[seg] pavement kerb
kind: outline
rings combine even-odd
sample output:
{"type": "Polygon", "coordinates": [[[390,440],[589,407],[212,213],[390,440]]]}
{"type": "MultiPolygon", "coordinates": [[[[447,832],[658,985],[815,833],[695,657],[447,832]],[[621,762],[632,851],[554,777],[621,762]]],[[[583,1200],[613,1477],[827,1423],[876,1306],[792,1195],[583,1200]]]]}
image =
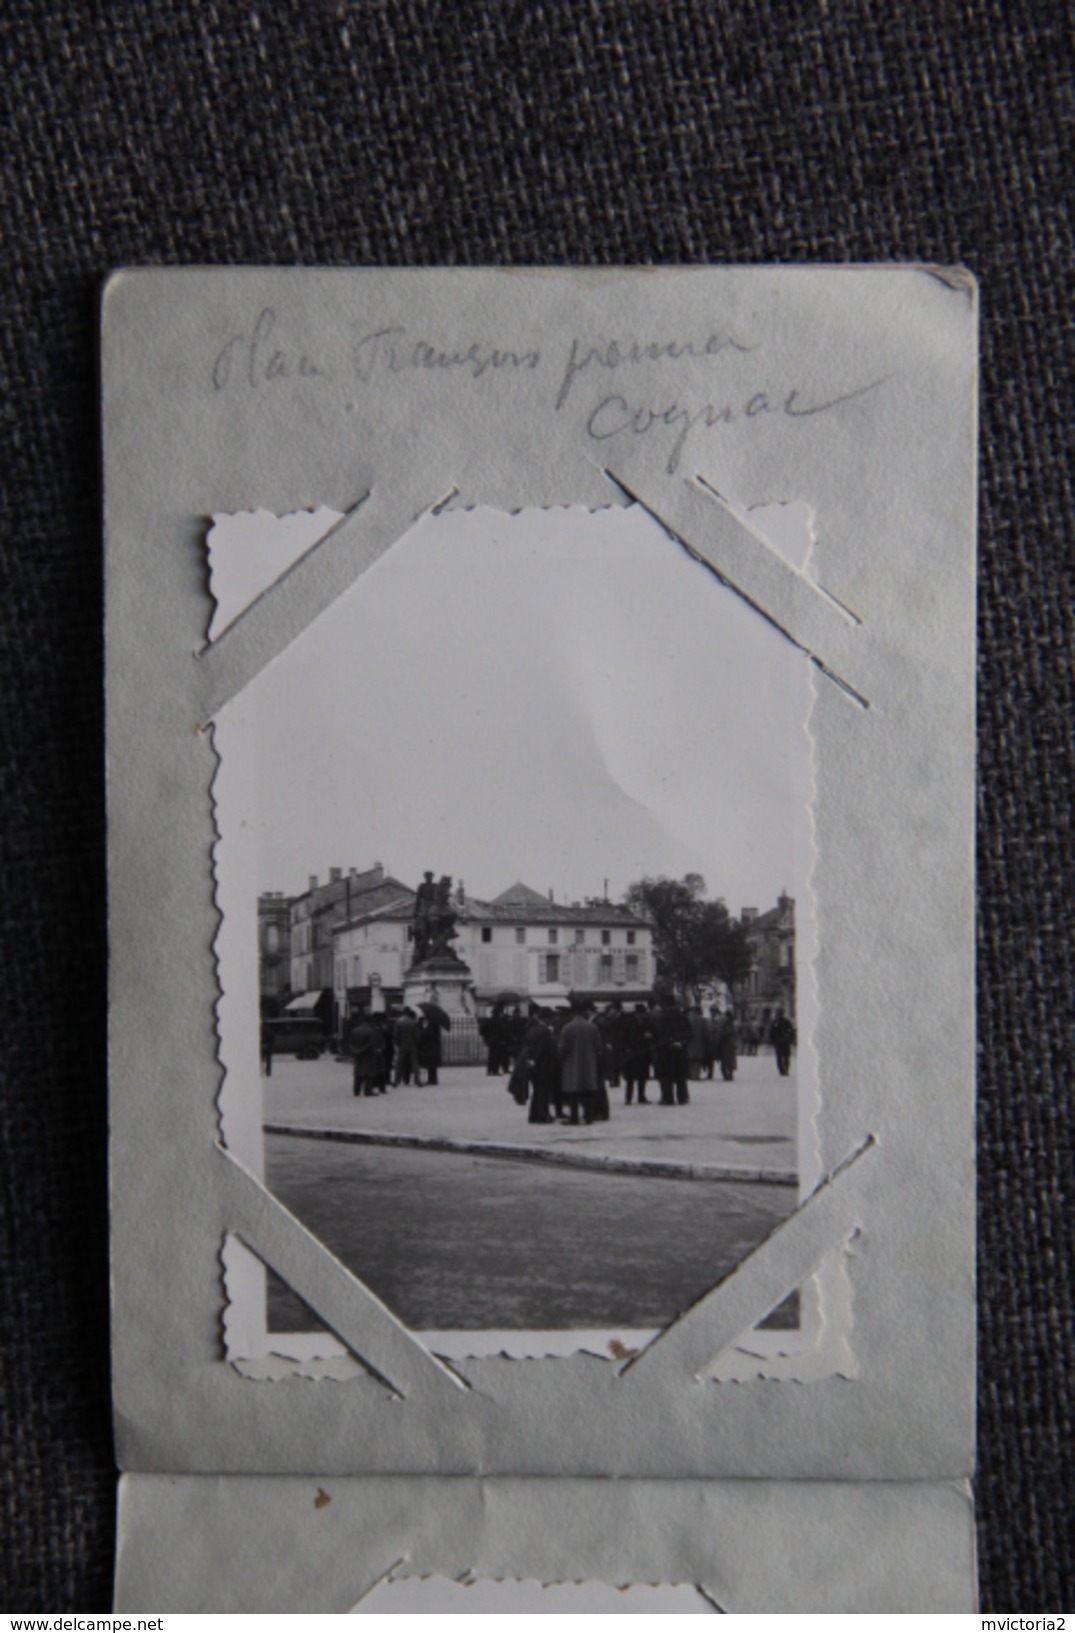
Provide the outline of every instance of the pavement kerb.
{"type": "Polygon", "coordinates": [[[657,1159],[644,1159],[573,1149],[556,1149],[501,1142],[458,1139],[447,1136],[386,1132],[271,1120],[263,1123],[265,1133],[362,1145],[373,1145],[476,1155],[513,1161],[536,1162],[618,1174],[712,1181],[757,1182],[786,1185],[798,1185],[798,1175],[786,1170],[729,1165],[679,1163],[657,1159]]]}

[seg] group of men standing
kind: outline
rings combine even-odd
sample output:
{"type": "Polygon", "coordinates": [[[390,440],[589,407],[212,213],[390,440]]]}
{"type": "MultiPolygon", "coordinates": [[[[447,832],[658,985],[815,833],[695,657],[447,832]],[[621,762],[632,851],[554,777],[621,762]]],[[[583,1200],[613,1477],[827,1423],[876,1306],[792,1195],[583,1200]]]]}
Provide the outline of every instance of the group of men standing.
{"type": "MultiPolygon", "coordinates": [[[[650,1104],[646,1090],[652,1077],[659,1088],[659,1104],[666,1106],[689,1104],[689,1081],[712,1076],[718,1064],[724,1081],[733,1080],[737,1063],[737,1038],[734,1011],[721,1012],[713,1005],[707,1017],[698,1005],[685,1009],[669,996],[653,1004],[639,1003],[626,1012],[618,999],[601,1012],[583,1001],[573,1003],[569,1011],[550,1012],[531,1005],[529,1019],[498,1004],[483,1024],[482,1035],[488,1049],[487,1074],[509,1073],[509,1088],[518,1104],[529,1104],[529,1122],[544,1123],[559,1119],[574,1123],[606,1120],[609,1115],[608,1089],[624,1085],[624,1106],[650,1104]]],[[[774,1044],[780,1075],[787,1075],[794,1030],[785,1019],[774,1044]]]]}
{"type": "MultiPolygon", "coordinates": [[[[517,1005],[510,1013],[499,1003],[481,1024],[489,1076],[508,1075],[510,1092],[520,1105],[528,1104],[531,1123],[597,1121],[609,1118],[609,1089],[624,1086],[624,1106],[650,1104],[646,1088],[655,1080],[661,1106],[688,1104],[690,1082],[713,1077],[718,1066],[724,1081],[733,1081],[737,1065],[738,1037],[734,1012],[712,1006],[707,1017],[698,1004],[685,1008],[669,997],[628,1010],[616,999],[603,1011],[580,999],[568,1010],[549,1011],[532,1004],[524,1017],[517,1005]]],[[[406,1006],[400,1011],[376,1013],[361,1009],[349,1037],[355,1096],[384,1094],[390,1086],[436,1084],[442,1057],[441,1026],[436,1018],[406,1006]]],[[[780,1075],[788,1075],[795,1032],[781,1009],[767,1027],[780,1075]]]]}
{"type": "Polygon", "coordinates": [[[406,1006],[399,1012],[372,1013],[362,1008],[350,1033],[350,1048],[353,1059],[353,1092],[356,1097],[387,1093],[389,1086],[409,1085],[412,1081],[418,1086],[425,1084],[436,1086],[441,1062],[441,1028],[435,1019],[406,1006]]]}

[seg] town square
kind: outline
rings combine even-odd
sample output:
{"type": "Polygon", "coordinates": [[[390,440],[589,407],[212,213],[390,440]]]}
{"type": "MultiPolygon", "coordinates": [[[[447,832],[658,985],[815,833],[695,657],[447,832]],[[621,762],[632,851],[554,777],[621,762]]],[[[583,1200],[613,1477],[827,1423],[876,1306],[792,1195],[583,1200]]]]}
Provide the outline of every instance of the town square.
{"type": "MultiPolygon", "coordinates": [[[[815,1180],[811,857],[810,668],[802,654],[635,508],[569,509],[442,512],[418,523],[239,694],[215,724],[220,1052],[224,1133],[278,1200],[411,1329],[425,1334],[598,1333],[632,1347],[709,1292],[788,1216],[815,1180]]],[[[211,542],[215,581],[230,561],[305,548],[324,517],[220,519],[211,542]]],[[[268,1331],[314,1331],[317,1319],[268,1276],[268,1331]]],[[[478,1337],[462,1337],[439,1352],[472,1353],[478,1337]]],[[[794,1299],[772,1319],[795,1324],[794,1299]]]]}
{"type": "MultiPolygon", "coordinates": [[[[472,900],[445,876],[438,898],[431,870],[415,891],[375,869],[335,870],[288,903],[275,892],[261,898],[262,1053],[267,1180],[274,1191],[402,1319],[417,1329],[657,1328],[698,1299],[794,1208],[798,1192],[795,1066],[778,1045],[794,1014],[794,903],[785,895],[769,913],[747,912],[736,921],[672,881],[650,881],[650,903],[559,903],[518,882],[490,903],[472,900]],[[670,899],[682,913],[725,932],[696,946],[697,967],[678,966],[681,1002],[670,982],[670,935],[684,939],[684,925],[654,918],[670,899]],[[566,1088],[572,1037],[593,1050],[594,1079],[582,1093],[566,1088]],[[738,1006],[718,969],[722,956],[741,975],[738,1006]],[[322,976],[331,984],[289,994],[322,976]]],[[[280,1287],[269,1286],[269,1325],[285,1330],[309,1326],[309,1315],[280,1287]]],[[[773,1325],[793,1325],[795,1308],[784,1308],[773,1325]]]]}

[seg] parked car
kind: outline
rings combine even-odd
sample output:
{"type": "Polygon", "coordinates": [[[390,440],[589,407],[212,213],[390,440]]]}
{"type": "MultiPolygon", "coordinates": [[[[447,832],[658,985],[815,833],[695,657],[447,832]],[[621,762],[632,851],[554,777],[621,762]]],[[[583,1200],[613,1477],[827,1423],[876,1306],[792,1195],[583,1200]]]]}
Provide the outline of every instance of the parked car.
{"type": "Polygon", "coordinates": [[[266,1053],[270,1051],[274,1056],[292,1054],[301,1059],[318,1059],[329,1043],[322,1022],[314,1016],[285,1016],[263,1020],[263,1048],[266,1053]]]}

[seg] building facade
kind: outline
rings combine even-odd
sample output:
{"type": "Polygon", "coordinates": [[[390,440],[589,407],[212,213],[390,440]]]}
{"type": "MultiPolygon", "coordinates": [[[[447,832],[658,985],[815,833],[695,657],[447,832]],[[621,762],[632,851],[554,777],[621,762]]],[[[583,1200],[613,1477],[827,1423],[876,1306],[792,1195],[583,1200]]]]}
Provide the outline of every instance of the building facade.
{"type": "Polygon", "coordinates": [[[290,942],[290,899],[281,892],[268,892],[260,895],[257,902],[260,1005],[263,1015],[277,1015],[288,1001],[291,992],[290,977],[291,965],[290,942]]]}
{"type": "Polygon", "coordinates": [[[652,996],[654,961],[651,926],[626,906],[606,901],[557,903],[519,881],[489,903],[468,899],[460,908],[456,949],[472,970],[474,998],[483,1012],[502,994],[542,1003],[565,1003],[571,995],[602,1005],[618,998],[625,1002],[642,1001],[652,996]]]}
{"type": "Polygon", "coordinates": [[[327,881],[320,882],[317,875],[310,875],[307,890],[290,900],[290,984],[293,995],[332,990],[334,978],[334,950],[333,931],[335,927],[377,903],[377,893],[387,887],[401,894],[408,888],[387,877],[380,863],[366,870],[331,868],[327,881]]]}
{"type": "Polygon", "coordinates": [[[367,900],[364,911],[333,927],[333,992],[338,1031],[343,1035],[351,1017],[361,1005],[380,1011],[402,1001],[403,977],[412,962],[414,891],[394,881],[386,888],[394,893],[389,899],[384,888],[375,894],[386,897],[378,902],[367,900]]]}
{"type": "Polygon", "coordinates": [[[769,1024],[779,1009],[795,1023],[796,1017],[796,953],[795,900],[783,892],[774,908],[760,915],[755,908],[743,908],[740,917],[752,952],[752,966],[746,982],[738,994],[740,1014],[743,1021],[757,1028],[764,1039],[769,1024]]]}
{"type": "MultiPolygon", "coordinates": [[[[465,998],[477,1016],[487,1013],[495,1002],[565,1004],[573,996],[602,1005],[618,998],[627,1004],[651,998],[654,964],[651,926],[626,907],[611,902],[558,903],[519,883],[490,902],[468,898],[458,889],[452,901],[458,916],[453,949],[469,968],[472,984],[465,998]]],[[[400,886],[395,901],[382,901],[333,928],[334,961],[333,988],[341,1029],[360,1004],[380,1009],[402,1001],[403,980],[412,963],[414,892],[400,886]]]]}

